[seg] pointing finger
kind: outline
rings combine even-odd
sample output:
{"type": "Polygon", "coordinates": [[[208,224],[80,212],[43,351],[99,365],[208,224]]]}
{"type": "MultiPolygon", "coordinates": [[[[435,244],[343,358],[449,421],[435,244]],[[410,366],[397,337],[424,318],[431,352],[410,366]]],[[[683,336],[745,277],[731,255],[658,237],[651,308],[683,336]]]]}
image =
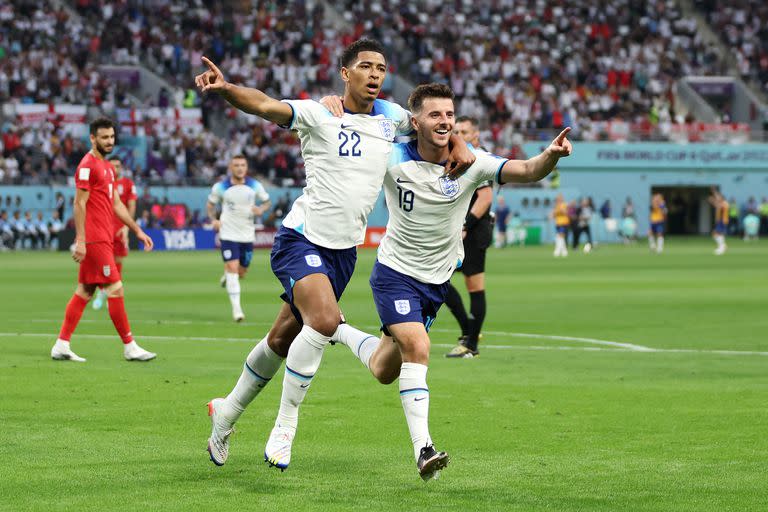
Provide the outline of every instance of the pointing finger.
{"type": "Polygon", "coordinates": [[[202,60],[204,64],[206,64],[209,69],[217,75],[221,75],[222,74],[218,67],[211,61],[206,57],[202,55],[202,60]]]}
{"type": "Polygon", "coordinates": [[[555,142],[560,146],[567,135],[571,130],[571,127],[567,127],[556,137],[555,142]]]}

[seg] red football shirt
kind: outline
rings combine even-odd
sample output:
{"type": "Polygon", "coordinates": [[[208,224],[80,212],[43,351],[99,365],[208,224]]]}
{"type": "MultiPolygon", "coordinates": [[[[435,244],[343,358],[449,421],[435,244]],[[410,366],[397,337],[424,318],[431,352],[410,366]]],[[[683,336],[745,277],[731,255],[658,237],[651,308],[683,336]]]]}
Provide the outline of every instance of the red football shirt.
{"type": "Polygon", "coordinates": [[[89,196],[86,206],[85,234],[87,243],[100,242],[112,242],[114,233],[113,228],[114,219],[113,200],[114,170],[111,164],[106,160],[99,159],[89,152],[83,158],[77,168],[75,175],[75,186],[80,189],[89,190],[89,196]]]}
{"type": "MultiPolygon", "coordinates": [[[[122,177],[115,181],[115,189],[123,204],[128,208],[128,201],[133,200],[137,200],[137,194],[135,185],[130,178],[122,177]]],[[[126,225],[115,215],[113,228],[115,233],[116,233],[126,225]]]]}

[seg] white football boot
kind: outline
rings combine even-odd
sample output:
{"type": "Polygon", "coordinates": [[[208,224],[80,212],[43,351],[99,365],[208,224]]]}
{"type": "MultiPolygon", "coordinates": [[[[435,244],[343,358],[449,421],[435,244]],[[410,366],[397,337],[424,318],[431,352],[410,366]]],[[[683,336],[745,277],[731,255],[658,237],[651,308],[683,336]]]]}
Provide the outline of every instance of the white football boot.
{"type": "Polygon", "coordinates": [[[296,431],[294,427],[276,425],[272,430],[266,445],[264,455],[265,461],[272,467],[276,467],[284,471],[288,466],[290,462],[292,445],[296,431]]]}
{"type": "Polygon", "coordinates": [[[51,350],[51,358],[55,360],[65,360],[77,362],[86,362],[86,359],[79,356],[71,350],[70,343],[60,339],[58,339],[55,343],[51,350]]]}
{"type": "Polygon", "coordinates": [[[224,399],[222,398],[216,398],[207,404],[208,408],[208,413],[211,419],[212,429],[208,442],[207,450],[210,456],[210,460],[217,466],[223,466],[228,458],[229,442],[229,437],[234,431],[233,427],[224,420],[218,412],[224,399]]]}
{"type": "Polygon", "coordinates": [[[149,361],[157,357],[157,354],[148,351],[142,348],[134,341],[124,345],[124,356],[126,360],[131,361],[149,361]]]}

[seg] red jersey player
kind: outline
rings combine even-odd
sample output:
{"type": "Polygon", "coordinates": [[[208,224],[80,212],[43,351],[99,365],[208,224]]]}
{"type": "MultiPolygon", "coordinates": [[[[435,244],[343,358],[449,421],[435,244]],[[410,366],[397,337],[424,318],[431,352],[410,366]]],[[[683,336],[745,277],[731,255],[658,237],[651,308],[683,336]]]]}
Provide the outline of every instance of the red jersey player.
{"type": "Polygon", "coordinates": [[[90,123],[90,134],[91,150],[83,158],[77,168],[75,177],[76,189],[74,204],[74,216],[76,232],[76,241],[73,259],[80,264],[78,285],[65,310],[65,318],[58,338],[51,351],[51,357],[56,360],[85,361],[70,349],[70,339],[88,302],[99,286],[107,292],[109,315],[124,344],[124,355],[127,360],[147,361],[155,358],[156,354],[146,351],[134,341],[124,307],[124,293],[120,275],[113,255],[114,223],[115,216],[136,233],[137,238],[145,244],[145,250],[152,250],[153,242],[133,220],[117,194],[114,194],[114,171],[112,166],[104,157],[114,149],[115,139],[114,125],[110,119],[100,118],[90,123]]]}
{"type": "MultiPolygon", "coordinates": [[[[118,156],[113,156],[108,159],[115,172],[115,185],[114,189],[121,201],[126,207],[131,218],[135,219],[137,195],[135,185],[131,179],[122,175],[122,162],[118,156]]],[[[123,275],[122,263],[124,258],[128,256],[128,228],[116,215],[114,218],[114,230],[113,251],[116,267],[121,276],[123,275]]],[[[93,309],[98,310],[102,307],[107,298],[107,295],[104,289],[99,289],[96,293],[93,303],[93,309]]]]}

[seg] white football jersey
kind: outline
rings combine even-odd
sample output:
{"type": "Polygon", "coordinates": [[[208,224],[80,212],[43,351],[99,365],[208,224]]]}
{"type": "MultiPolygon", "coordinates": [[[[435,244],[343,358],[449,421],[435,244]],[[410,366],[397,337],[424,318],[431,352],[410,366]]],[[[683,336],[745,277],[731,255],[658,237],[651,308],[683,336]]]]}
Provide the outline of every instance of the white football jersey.
{"type": "Polygon", "coordinates": [[[410,114],[400,106],[383,100],[375,100],[371,114],[346,113],[340,118],[335,117],[319,103],[311,100],[285,100],[293,108],[293,117],[287,128],[297,130],[305,166],[307,184],[283,222],[284,226],[294,229],[319,246],[332,249],[346,249],[360,244],[364,241],[367,219],[378,197],[395,137],[411,133],[410,114]]]}
{"type": "Polygon", "coordinates": [[[208,200],[214,204],[221,204],[221,217],[220,239],[235,242],[253,242],[255,238],[255,218],[251,208],[258,202],[263,203],[269,200],[269,196],[261,183],[247,176],[244,184],[233,184],[230,177],[213,185],[208,200]]]}
{"type": "Polygon", "coordinates": [[[425,283],[440,284],[448,281],[455,269],[461,265],[464,255],[461,233],[472,195],[478,186],[491,179],[498,181],[501,168],[507,160],[482,151],[471,148],[477,157],[475,163],[458,179],[452,180],[445,176],[445,166],[423,161],[417,151],[417,141],[395,144],[384,181],[384,187],[389,215],[386,231],[378,250],[378,259],[382,264],[425,283]]]}

